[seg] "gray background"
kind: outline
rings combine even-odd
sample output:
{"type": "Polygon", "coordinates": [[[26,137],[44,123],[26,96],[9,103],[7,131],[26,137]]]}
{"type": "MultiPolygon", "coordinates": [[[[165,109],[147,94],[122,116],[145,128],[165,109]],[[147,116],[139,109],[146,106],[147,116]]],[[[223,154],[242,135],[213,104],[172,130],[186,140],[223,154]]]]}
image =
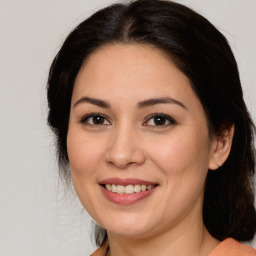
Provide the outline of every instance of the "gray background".
{"type": "MultiPolygon", "coordinates": [[[[54,144],[53,137],[46,125],[47,110],[45,90],[48,69],[52,59],[57,52],[61,43],[72,28],[93,12],[113,1],[97,0],[0,0],[0,137],[0,256],[56,256],[87,255],[95,249],[90,240],[91,220],[83,210],[74,193],[65,191],[58,177],[57,167],[54,155],[54,144]]],[[[186,4],[204,15],[224,33],[230,43],[238,62],[246,102],[254,120],[256,116],[256,91],[255,87],[256,77],[255,67],[256,53],[256,24],[255,20],[256,0],[181,0],[177,1],[186,4]]]]}

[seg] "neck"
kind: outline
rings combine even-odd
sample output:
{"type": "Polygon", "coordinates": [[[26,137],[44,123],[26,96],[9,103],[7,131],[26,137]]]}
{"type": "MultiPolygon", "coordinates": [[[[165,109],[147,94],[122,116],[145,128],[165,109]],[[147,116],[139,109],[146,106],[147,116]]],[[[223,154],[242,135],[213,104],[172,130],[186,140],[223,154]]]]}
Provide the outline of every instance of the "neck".
{"type": "MultiPolygon", "coordinates": [[[[206,229],[204,225],[202,220],[195,222],[191,222],[191,218],[188,218],[187,223],[194,228],[187,228],[188,226],[184,222],[170,230],[167,230],[161,233],[154,234],[150,236],[142,238],[140,237],[125,237],[114,234],[108,233],[110,249],[108,256],[116,256],[120,255],[125,256],[145,256],[143,255],[174,256],[178,255],[181,256],[189,256],[193,255],[198,256],[208,256],[211,251],[219,244],[219,241],[212,237],[206,229]],[[195,223],[192,226],[191,223],[195,223]]],[[[193,219],[193,216],[189,216],[193,219]]]]}

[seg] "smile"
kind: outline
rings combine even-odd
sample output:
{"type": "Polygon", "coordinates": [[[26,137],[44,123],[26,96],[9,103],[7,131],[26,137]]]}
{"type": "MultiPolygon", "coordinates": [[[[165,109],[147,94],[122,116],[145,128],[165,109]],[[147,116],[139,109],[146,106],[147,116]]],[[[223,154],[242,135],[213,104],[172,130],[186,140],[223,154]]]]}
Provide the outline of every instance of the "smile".
{"type": "Polygon", "coordinates": [[[146,184],[140,185],[138,184],[134,185],[130,184],[130,185],[123,186],[123,185],[110,184],[106,184],[104,185],[107,190],[113,192],[113,193],[122,194],[131,194],[135,193],[144,192],[144,191],[153,189],[156,186],[154,185],[144,185],[146,184]]]}
{"type": "Polygon", "coordinates": [[[118,178],[108,178],[110,179],[106,179],[99,182],[100,187],[106,199],[107,199],[113,203],[121,205],[130,205],[142,200],[148,197],[154,193],[156,193],[157,188],[159,184],[144,180],[142,180],[131,178],[122,179],[118,178]]]}

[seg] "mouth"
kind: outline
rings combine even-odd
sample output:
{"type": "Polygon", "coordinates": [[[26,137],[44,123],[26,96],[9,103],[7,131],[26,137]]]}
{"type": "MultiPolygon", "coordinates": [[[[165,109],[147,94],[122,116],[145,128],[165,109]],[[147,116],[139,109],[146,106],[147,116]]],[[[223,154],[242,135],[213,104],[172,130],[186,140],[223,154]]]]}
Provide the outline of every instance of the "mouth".
{"type": "Polygon", "coordinates": [[[147,185],[143,184],[143,185],[138,184],[134,185],[130,184],[125,186],[121,185],[113,184],[104,184],[103,186],[109,191],[114,193],[121,194],[129,194],[138,193],[153,189],[156,185],[147,185]]]}
{"type": "Polygon", "coordinates": [[[135,179],[128,179],[110,178],[112,179],[107,179],[100,182],[99,185],[101,186],[103,194],[104,194],[107,199],[116,204],[127,205],[129,205],[135,203],[144,199],[151,195],[156,189],[159,185],[148,181],[146,181],[135,179]]]}

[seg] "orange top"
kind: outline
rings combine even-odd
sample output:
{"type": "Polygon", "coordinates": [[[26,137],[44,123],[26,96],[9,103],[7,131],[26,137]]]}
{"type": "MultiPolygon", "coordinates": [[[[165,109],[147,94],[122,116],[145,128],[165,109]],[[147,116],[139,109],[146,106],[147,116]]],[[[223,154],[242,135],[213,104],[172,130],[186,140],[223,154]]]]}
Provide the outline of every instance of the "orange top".
{"type": "Polygon", "coordinates": [[[210,256],[256,256],[256,250],[249,246],[243,244],[233,239],[229,238],[219,244],[209,255],[210,256]]]}
{"type": "Polygon", "coordinates": [[[95,252],[90,255],[91,256],[106,256],[108,250],[109,244],[108,245],[108,240],[106,240],[95,252]]]}
{"type": "MultiPolygon", "coordinates": [[[[243,244],[231,238],[228,238],[220,243],[208,256],[256,256],[256,250],[249,246],[243,244]]],[[[92,254],[89,256],[106,256],[106,255],[108,248],[108,241],[105,242],[105,243],[92,254]]]]}

